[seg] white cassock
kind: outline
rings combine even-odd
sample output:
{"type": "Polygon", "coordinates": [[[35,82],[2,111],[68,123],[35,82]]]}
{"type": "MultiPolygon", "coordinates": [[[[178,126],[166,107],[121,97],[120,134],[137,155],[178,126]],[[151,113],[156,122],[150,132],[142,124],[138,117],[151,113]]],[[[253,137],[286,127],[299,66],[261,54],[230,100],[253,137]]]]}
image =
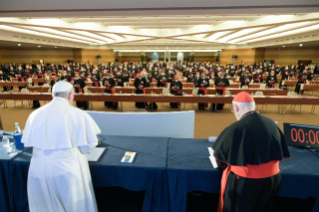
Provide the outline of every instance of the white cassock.
{"type": "Polygon", "coordinates": [[[26,147],[33,147],[33,154],[29,170],[28,179],[28,194],[30,212],[93,212],[98,211],[87,158],[86,154],[89,150],[97,145],[98,139],[96,135],[101,132],[99,128],[92,118],[85,112],[79,109],[69,105],[68,101],[59,97],[54,97],[54,99],[48,104],[31,113],[27,121],[22,140],[26,147]]]}

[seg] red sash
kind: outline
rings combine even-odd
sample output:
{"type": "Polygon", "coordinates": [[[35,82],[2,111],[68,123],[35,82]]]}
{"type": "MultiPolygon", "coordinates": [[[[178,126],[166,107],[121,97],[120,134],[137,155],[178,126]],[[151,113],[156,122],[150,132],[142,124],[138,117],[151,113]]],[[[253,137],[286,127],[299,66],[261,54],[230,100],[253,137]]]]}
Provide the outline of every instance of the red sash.
{"type": "Polygon", "coordinates": [[[226,90],[225,87],[219,86],[217,86],[216,89],[219,90],[223,90],[223,94],[224,96],[226,92],[224,91],[226,90]]]}
{"type": "MultiPolygon", "coordinates": [[[[204,91],[204,95],[207,95],[208,93],[207,88],[205,87],[199,87],[198,90],[204,91]]],[[[204,105],[204,108],[207,108],[208,106],[206,102],[204,105]]]]}
{"type": "Polygon", "coordinates": [[[99,81],[95,80],[91,81],[94,83],[95,87],[99,87],[99,81]]]}
{"type": "Polygon", "coordinates": [[[268,82],[269,85],[271,85],[271,88],[274,88],[274,82],[268,82]]]}
{"type": "Polygon", "coordinates": [[[228,165],[228,166],[223,172],[223,174],[221,179],[220,200],[219,198],[218,212],[223,212],[224,200],[225,191],[228,177],[230,172],[232,172],[237,175],[242,177],[254,179],[268,178],[277,174],[280,172],[279,165],[279,161],[272,161],[267,163],[259,165],[251,165],[247,164],[247,166],[236,166],[228,165]]]}

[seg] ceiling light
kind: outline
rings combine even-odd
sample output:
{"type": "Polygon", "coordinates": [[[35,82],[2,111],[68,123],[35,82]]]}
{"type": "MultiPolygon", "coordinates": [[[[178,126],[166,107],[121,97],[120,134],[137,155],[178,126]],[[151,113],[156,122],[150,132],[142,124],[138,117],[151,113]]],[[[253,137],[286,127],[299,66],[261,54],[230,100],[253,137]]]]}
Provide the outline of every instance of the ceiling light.
{"type": "Polygon", "coordinates": [[[39,45],[38,47],[40,48],[42,46],[39,45]]]}
{"type": "Polygon", "coordinates": [[[56,46],[55,48],[57,48],[56,46]]]}
{"type": "Polygon", "coordinates": [[[309,22],[301,22],[303,23],[298,23],[288,24],[273,28],[269,29],[259,32],[242,37],[232,40],[230,41],[236,43],[241,41],[250,40],[257,38],[261,38],[261,36],[266,36],[271,35],[275,33],[279,33],[283,31],[285,31],[304,26],[305,25],[309,24],[309,22]]]}
{"type": "Polygon", "coordinates": [[[21,44],[18,44],[18,46],[21,46],[21,44]]]}
{"type": "Polygon", "coordinates": [[[283,47],[285,47],[284,45],[283,47]]]}
{"type": "Polygon", "coordinates": [[[95,40],[91,39],[91,42],[84,40],[88,40],[88,38],[84,38],[80,36],[76,36],[79,38],[81,37],[81,40],[73,38],[66,37],[62,36],[67,34],[71,37],[75,37],[75,35],[59,31],[47,28],[33,27],[27,27],[31,29],[29,30],[16,27],[6,26],[0,26],[0,29],[4,29],[13,32],[21,32],[25,34],[38,35],[36,36],[41,35],[45,37],[49,37],[55,39],[59,39],[82,43],[91,44],[93,40],[94,42],[99,43],[100,41],[95,40]],[[57,35],[49,34],[51,31],[51,33],[53,32],[61,35],[57,35]],[[43,32],[41,32],[33,31],[38,29],[40,31],[45,31],[43,32]],[[45,32],[46,30],[47,32],[46,34],[45,32]]]}
{"type": "Polygon", "coordinates": [[[241,30],[235,33],[233,33],[225,37],[222,37],[224,38],[218,40],[218,41],[223,42],[229,41],[237,37],[240,37],[245,35],[250,34],[257,31],[261,29],[263,29],[263,27],[257,27],[259,28],[254,28],[241,30]]]}
{"type": "Polygon", "coordinates": [[[270,35],[258,38],[245,41],[245,43],[254,42],[264,40],[280,37],[285,36],[289,36],[295,34],[303,33],[316,30],[317,29],[319,29],[319,23],[318,25],[306,27],[297,29],[284,32],[270,35]]]}
{"type": "Polygon", "coordinates": [[[298,46],[302,46],[302,44],[301,44],[298,46]]]}

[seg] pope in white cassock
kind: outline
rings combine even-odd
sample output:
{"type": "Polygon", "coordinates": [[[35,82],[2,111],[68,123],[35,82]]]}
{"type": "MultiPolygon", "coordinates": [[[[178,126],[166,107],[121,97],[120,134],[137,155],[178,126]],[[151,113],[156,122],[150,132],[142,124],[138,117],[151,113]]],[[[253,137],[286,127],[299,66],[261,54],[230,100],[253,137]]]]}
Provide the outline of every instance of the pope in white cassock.
{"type": "Polygon", "coordinates": [[[64,81],[60,81],[54,85],[52,92],[53,98],[52,102],[34,111],[28,118],[22,139],[26,147],[33,147],[33,154],[29,170],[28,181],[28,197],[30,212],[91,212],[98,211],[87,158],[86,153],[92,148],[96,146],[98,142],[97,134],[101,132],[99,128],[92,118],[85,112],[73,106],[74,92],[73,86],[69,83],[64,81]]]}

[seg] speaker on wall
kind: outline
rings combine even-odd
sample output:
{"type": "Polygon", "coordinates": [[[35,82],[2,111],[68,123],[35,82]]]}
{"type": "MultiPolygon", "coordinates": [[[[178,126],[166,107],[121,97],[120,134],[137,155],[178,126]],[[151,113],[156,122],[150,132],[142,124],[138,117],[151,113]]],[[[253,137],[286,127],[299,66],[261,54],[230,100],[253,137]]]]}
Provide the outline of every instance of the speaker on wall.
{"type": "Polygon", "coordinates": [[[97,55],[98,60],[99,59],[103,57],[101,55],[97,55]]]}
{"type": "Polygon", "coordinates": [[[115,62],[118,62],[118,59],[116,57],[115,62]]]}

